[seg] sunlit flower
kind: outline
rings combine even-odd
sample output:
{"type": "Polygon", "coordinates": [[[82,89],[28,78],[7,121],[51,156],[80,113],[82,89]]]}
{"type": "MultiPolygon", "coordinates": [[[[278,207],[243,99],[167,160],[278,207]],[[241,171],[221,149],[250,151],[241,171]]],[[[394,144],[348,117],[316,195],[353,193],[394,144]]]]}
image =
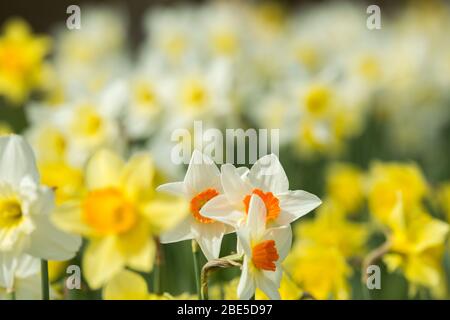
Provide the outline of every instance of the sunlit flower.
{"type": "Polygon", "coordinates": [[[349,221],[346,216],[342,212],[339,206],[325,202],[318,210],[316,216],[312,219],[304,221],[295,227],[295,234],[300,241],[315,243],[327,247],[333,247],[339,250],[345,258],[360,255],[364,252],[364,248],[369,235],[368,225],[366,224],[349,221]]]}
{"type": "Polygon", "coordinates": [[[50,43],[48,38],[39,36],[34,36],[31,32],[29,27],[23,20],[10,20],[4,27],[3,33],[0,37],[0,95],[3,95],[14,103],[20,103],[27,99],[30,91],[41,85],[44,78],[45,67],[43,61],[49,50],[50,43]]]}
{"type": "Polygon", "coordinates": [[[414,207],[419,205],[428,191],[428,185],[419,168],[414,164],[388,163],[377,162],[372,165],[370,171],[368,196],[370,212],[381,222],[387,222],[397,203],[398,193],[402,195],[403,206],[407,214],[414,207]]]}
{"type": "Polygon", "coordinates": [[[353,213],[360,208],[364,199],[365,193],[364,178],[362,172],[356,167],[350,164],[342,164],[334,164],[328,169],[326,183],[327,194],[330,201],[339,206],[346,212],[353,213]]]}
{"type": "Polygon", "coordinates": [[[137,273],[127,270],[122,270],[109,281],[103,290],[103,298],[106,300],[188,300],[195,299],[195,297],[189,294],[182,294],[178,296],[173,296],[168,293],[160,294],[149,293],[147,284],[144,278],[137,273]]]}
{"type": "Polygon", "coordinates": [[[249,204],[249,209],[247,221],[237,231],[239,243],[244,253],[244,258],[242,268],[242,272],[237,290],[239,299],[250,299],[255,293],[256,288],[261,289],[270,299],[280,299],[279,289],[283,271],[281,264],[286,257],[291,247],[292,241],[292,234],[290,226],[268,229],[266,227],[266,220],[268,215],[268,211],[265,204],[261,198],[256,195],[252,195],[249,204]]]}
{"type": "Polygon", "coordinates": [[[321,200],[314,195],[302,190],[290,191],[288,179],[278,157],[272,154],[263,157],[256,162],[250,170],[243,168],[236,169],[232,164],[226,164],[222,166],[221,181],[224,191],[224,195],[219,195],[205,204],[201,211],[202,215],[206,216],[210,218],[230,225],[236,227],[245,220],[248,214],[251,195],[257,195],[263,202],[267,211],[266,222],[271,225],[281,226],[289,224],[311,211],[321,204],[321,200]]]}
{"type": "Polygon", "coordinates": [[[57,209],[54,219],[62,228],[78,233],[88,238],[89,242],[82,261],[84,275],[89,285],[93,288],[99,288],[115,275],[127,266],[140,271],[148,272],[152,270],[156,247],[154,238],[178,222],[183,216],[187,210],[187,205],[181,200],[158,196],[154,193],[155,168],[149,155],[144,153],[136,154],[125,164],[117,154],[107,150],[99,150],[89,161],[86,168],[86,187],[88,192],[80,199],[67,202],[57,209]]]}
{"type": "Polygon", "coordinates": [[[51,188],[41,186],[33,152],[28,144],[20,136],[13,135],[0,138],[0,252],[26,253],[32,256],[49,260],[66,260],[72,258],[80,247],[81,241],[80,237],[69,235],[56,228],[50,220],[50,214],[54,207],[54,196],[51,188]]]}
{"type": "Polygon", "coordinates": [[[203,252],[208,259],[218,258],[220,251],[222,239],[228,228],[223,223],[207,217],[201,214],[201,210],[207,202],[223,193],[220,181],[220,174],[219,170],[211,159],[197,150],[194,150],[190,163],[183,181],[164,184],[158,187],[158,191],[164,191],[187,198],[190,202],[190,214],[180,223],[173,229],[163,234],[161,238],[161,243],[171,243],[195,238],[203,252]]]}
{"type": "MultiPolygon", "coordinates": [[[[407,215],[403,206],[401,196],[399,196],[395,206],[388,222],[390,229],[388,236],[390,247],[389,253],[384,256],[384,261],[391,272],[395,270],[400,269],[413,286],[422,286],[431,289],[434,295],[441,298],[445,293],[444,271],[442,268],[442,260],[445,242],[449,229],[448,224],[432,217],[420,208],[412,208],[410,213],[407,215]]],[[[414,288],[409,292],[414,294],[414,288]]]]}
{"type": "Polygon", "coordinates": [[[352,270],[343,254],[335,247],[325,246],[318,244],[299,241],[294,245],[292,251],[286,260],[286,269],[303,290],[307,292],[317,299],[346,299],[350,298],[350,286],[347,279],[352,275],[352,270]]]}

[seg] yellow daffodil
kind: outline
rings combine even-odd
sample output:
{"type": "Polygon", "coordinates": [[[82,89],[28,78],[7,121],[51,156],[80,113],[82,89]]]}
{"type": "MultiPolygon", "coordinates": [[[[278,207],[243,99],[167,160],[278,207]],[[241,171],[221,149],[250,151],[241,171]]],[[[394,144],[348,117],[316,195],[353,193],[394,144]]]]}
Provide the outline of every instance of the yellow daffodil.
{"type": "Polygon", "coordinates": [[[90,287],[99,288],[127,266],[140,271],[148,272],[152,270],[156,247],[154,238],[181,220],[187,211],[187,205],[184,201],[156,195],[154,191],[155,170],[150,155],[143,153],[134,155],[126,164],[116,153],[106,150],[101,150],[94,154],[87,165],[85,177],[86,181],[87,194],[80,199],[66,203],[57,209],[54,219],[61,227],[83,235],[90,240],[83,257],[83,273],[90,287]]]}
{"type": "Polygon", "coordinates": [[[43,60],[49,50],[50,44],[48,37],[34,36],[31,32],[29,27],[23,20],[9,20],[4,27],[3,32],[0,37],[0,94],[6,97],[12,102],[16,104],[20,103],[27,98],[31,90],[42,84],[44,72],[44,65],[43,60]]]}
{"type": "Polygon", "coordinates": [[[336,205],[340,206],[344,212],[353,213],[360,208],[364,199],[365,192],[364,185],[364,178],[362,172],[356,167],[350,164],[339,163],[331,166],[327,172],[326,187],[328,198],[336,205]]]}
{"type": "Polygon", "coordinates": [[[349,257],[356,256],[362,253],[369,234],[367,225],[349,221],[342,212],[340,208],[330,203],[326,203],[320,207],[316,215],[312,221],[307,220],[300,224],[295,229],[295,233],[301,241],[310,242],[318,244],[325,247],[335,247],[345,257],[349,257]]]}
{"type": "Polygon", "coordinates": [[[352,270],[347,263],[344,255],[337,248],[306,242],[299,242],[294,246],[285,263],[287,271],[289,272],[295,282],[298,283],[301,289],[310,294],[316,299],[348,299],[350,296],[350,287],[348,283],[348,278],[352,275],[352,270]]]}
{"type": "Polygon", "coordinates": [[[428,185],[420,170],[420,168],[414,164],[386,163],[376,162],[371,166],[369,176],[369,188],[368,193],[369,207],[371,212],[377,220],[383,223],[389,222],[389,217],[396,205],[398,195],[401,194],[404,208],[406,213],[410,212],[412,208],[419,205],[427,193],[428,189],[428,185]]]}
{"type": "Polygon", "coordinates": [[[167,293],[160,295],[152,293],[149,293],[146,281],[143,277],[136,273],[128,270],[122,270],[108,282],[103,290],[103,298],[106,300],[188,300],[195,299],[195,297],[189,294],[184,294],[177,296],[173,296],[167,293]]]}
{"type": "Polygon", "coordinates": [[[444,278],[444,272],[442,268],[442,259],[445,242],[449,229],[448,224],[432,217],[426,212],[419,208],[412,208],[410,213],[406,214],[400,195],[388,222],[390,229],[388,236],[390,247],[389,253],[384,256],[384,261],[391,272],[395,270],[400,269],[412,286],[421,286],[431,289],[434,294],[441,297],[445,293],[444,278]]]}

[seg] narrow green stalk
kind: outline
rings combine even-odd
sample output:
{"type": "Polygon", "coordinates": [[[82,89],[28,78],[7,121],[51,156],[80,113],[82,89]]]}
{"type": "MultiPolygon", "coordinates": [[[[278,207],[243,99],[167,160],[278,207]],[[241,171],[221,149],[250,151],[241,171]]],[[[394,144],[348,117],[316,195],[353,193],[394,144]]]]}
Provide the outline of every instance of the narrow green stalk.
{"type": "Polygon", "coordinates": [[[196,240],[192,240],[192,249],[194,266],[195,280],[196,284],[196,288],[197,294],[199,299],[202,299],[200,285],[200,252],[196,240]]]}
{"type": "Polygon", "coordinates": [[[10,300],[16,300],[15,292],[13,288],[11,291],[7,291],[7,299],[10,300]]]}
{"type": "Polygon", "coordinates": [[[41,278],[42,300],[50,300],[49,284],[48,267],[48,261],[46,260],[41,260],[41,278]]]}
{"type": "Polygon", "coordinates": [[[153,271],[153,290],[155,294],[161,294],[161,268],[162,256],[161,258],[162,252],[162,248],[158,238],[157,240],[156,238],[156,244],[157,248],[156,252],[155,263],[153,271]]]}

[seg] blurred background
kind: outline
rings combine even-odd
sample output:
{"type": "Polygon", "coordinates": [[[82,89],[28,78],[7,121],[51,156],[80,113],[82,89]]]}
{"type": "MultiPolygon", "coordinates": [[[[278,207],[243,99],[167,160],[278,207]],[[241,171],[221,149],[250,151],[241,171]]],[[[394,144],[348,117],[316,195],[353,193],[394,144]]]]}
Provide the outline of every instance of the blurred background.
{"type": "MultiPolygon", "coordinates": [[[[16,132],[25,135],[35,149],[44,183],[57,188],[57,200],[61,203],[83,195],[84,183],[83,170],[90,156],[101,147],[108,147],[125,157],[139,150],[150,151],[163,180],[175,181],[183,177],[185,168],[168,161],[172,147],[171,134],[177,127],[192,130],[194,120],[202,120],[205,127],[224,129],[229,128],[280,129],[280,158],[290,182],[290,190],[302,189],[317,194],[325,204],[294,226],[295,244],[287,262],[281,290],[283,299],[297,299],[307,294],[319,299],[449,299],[449,268],[448,223],[450,219],[450,50],[450,7],[447,1],[100,1],[20,1],[0,2],[0,133],[16,132]],[[381,290],[369,290],[361,280],[361,269],[369,261],[382,266],[381,290]],[[81,7],[81,30],[68,30],[66,8],[73,3],[81,7]],[[374,4],[381,8],[381,29],[369,30],[367,7],[374,4]],[[402,223],[391,220],[400,193],[403,203],[402,223]]],[[[191,243],[187,242],[161,246],[161,290],[174,295],[195,292],[194,276],[188,272],[192,264],[191,243]]],[[[237,269],[215,273],[211,293],[215,298],[235,298],[237,269]]],[[[102,298],[101,289],[92,290],[86,285],[71,298],[102,298]]],[[[222,248],[223,256],[235,250],[235,235],[227,235],[222,248]]],[[[154,285],[152,272],[140,272],[151,289],[154,285]]],[[[56,286],[64,275],[59,274],[55,279],[56,286]]]]}

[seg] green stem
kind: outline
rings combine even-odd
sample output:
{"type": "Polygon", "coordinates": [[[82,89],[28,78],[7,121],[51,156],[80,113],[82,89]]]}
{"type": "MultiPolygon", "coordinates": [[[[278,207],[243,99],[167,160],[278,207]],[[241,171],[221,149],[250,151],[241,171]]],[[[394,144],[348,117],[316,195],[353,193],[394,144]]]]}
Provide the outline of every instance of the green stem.
{"type": "Polygon", "coordinates": [[[48,267],[48,261],[46,260],[41,260],[41,278],[42,296],[42,300],[50,300],[49,284],[48,267]]]}
{"type": "Polygon", "coordinates": [[[161,256],[162,252],[161,253],[162,248],[160,243],[158,239],[156,239],[156,244],[157,248],[155,260],[155,263],[153,271],[153,290],[155,294],[161,294],[161,260],[162,260],[161,256]]]}
{"type": "Polygon", "coordinates": [[[194,265],[194,269],[196,286],[197,296],[198,294],[198,299],[202,299],[200,287],[200,252],[196,240],[192,240],[192,249],[194,265]]]}
{"type": "Polygon", "coordinates": [[[7,293],[7,299],[10,300],[16,300],[15,291],[13,290],[9,291],[7,293]]]}

